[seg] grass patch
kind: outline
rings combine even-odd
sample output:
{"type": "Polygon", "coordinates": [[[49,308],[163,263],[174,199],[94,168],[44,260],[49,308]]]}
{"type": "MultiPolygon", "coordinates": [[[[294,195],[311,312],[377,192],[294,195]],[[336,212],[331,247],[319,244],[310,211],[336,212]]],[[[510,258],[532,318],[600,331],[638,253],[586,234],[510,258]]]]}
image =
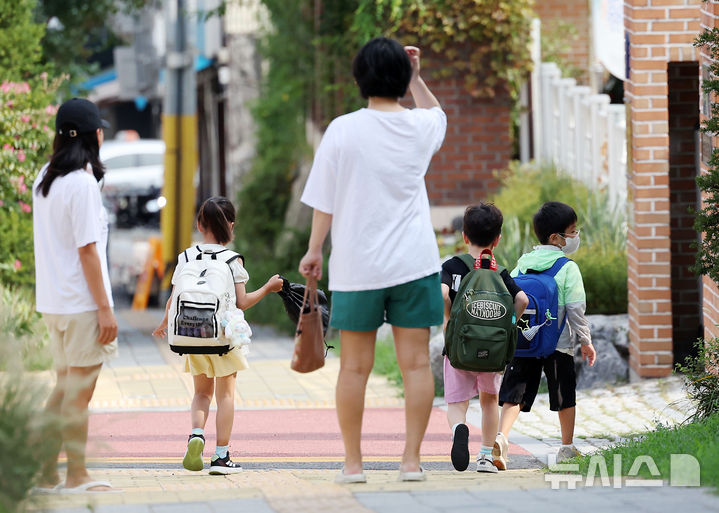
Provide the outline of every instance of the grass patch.
{"type": "MultiPolygon", "coordinates": [[[[670,479],[670,463],[672,454],[688,454],[693,456],[699,461],[701,485],[714,487],[719,491],[719,436],[719,415],[714,415],[701,421],[673,427],[659,427],[653,431],[639,435],[597,452],[596,455],[603,456],[610,476],[614,473],[614,455],[621,455],[621,474],[627,477],[636,458],[640,456],[650,456],[656,465],[663,480],[670,479]]],[[[589,469],[591,455],[573,459],[571,463],[579,463],[579,473],[586,475],[589,469]]],[[[636,477],[651,479],[660,477],[652,475],[647,465],[642,464],[636,477]]]]}

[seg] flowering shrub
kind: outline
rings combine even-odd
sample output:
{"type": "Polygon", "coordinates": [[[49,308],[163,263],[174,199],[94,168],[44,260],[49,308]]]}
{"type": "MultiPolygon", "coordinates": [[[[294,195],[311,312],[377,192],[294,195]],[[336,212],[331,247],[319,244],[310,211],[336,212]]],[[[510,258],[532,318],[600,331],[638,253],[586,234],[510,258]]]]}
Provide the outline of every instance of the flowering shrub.
{"type": "Polygon", "coordinates": [[[54,132],[52,123],[57,107],[51,103],[61,79],[49,81],[44,74],[34,87],[26,82],[3,82],[0,86],[0,231],[3,241],[0,245],[0,284],[30,286],[34,283],[34,269],[32,227],[32,184],[37,174],[49,156],[54,132]]]}

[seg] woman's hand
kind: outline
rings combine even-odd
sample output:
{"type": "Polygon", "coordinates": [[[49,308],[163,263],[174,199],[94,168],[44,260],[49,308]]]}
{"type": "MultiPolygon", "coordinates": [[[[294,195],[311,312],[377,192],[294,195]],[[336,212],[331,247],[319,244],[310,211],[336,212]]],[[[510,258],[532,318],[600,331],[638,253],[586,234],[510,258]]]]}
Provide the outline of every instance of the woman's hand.
{"type": "Polygon", "coordinates": [[[118,330],[118,326],[113,312],[110,307],[99,308],[97,313],[100,332],[98,338],[98,342],[102,345],[109,344],[117,338],[118,330]]]}
{"type": "Polygon", "coordinates": [[[305,277],[313,276],[319,280],[322,276],[322,270],[323,256],[321,250],[308,250],[307,252],[301,260],[299,266],[299,272],[305,277]]]}
{"type": "Polygon", "coordinates": [[[420,67],[420,49],[414,46],[405,46],[404,49],[408,56],[410,60],[412,71],[412,79],[415,79],[419,77],[420,67]]]}
{"type": "Polygon", "coordinates": [[[278,275],[280,274],[275,274],[266,282],[265,286],[268,292],[278,292],[282,289],[283,283],[283,279],[278,275]]]}

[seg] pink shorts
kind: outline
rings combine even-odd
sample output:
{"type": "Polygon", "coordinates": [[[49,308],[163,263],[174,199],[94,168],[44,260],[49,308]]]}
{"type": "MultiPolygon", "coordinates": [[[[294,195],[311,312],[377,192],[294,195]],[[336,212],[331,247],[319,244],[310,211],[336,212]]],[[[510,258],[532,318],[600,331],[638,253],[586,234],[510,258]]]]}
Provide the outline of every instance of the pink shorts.
{"type": "Polygon", "coordinates": [[[466,401],[478,395],[479,391],[491,394],[498,394],[502,381],[502,375],[497,372],[480,372],[468,371],[457,369],[451,366],[446,355],[444,358],[444,394],[445,400],[448,404],[466,401]]]}

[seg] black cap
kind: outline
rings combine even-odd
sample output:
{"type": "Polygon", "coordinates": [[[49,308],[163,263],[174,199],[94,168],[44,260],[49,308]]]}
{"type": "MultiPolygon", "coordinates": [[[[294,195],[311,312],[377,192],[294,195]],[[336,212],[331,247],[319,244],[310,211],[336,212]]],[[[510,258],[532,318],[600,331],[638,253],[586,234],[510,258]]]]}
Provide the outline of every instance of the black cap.
{"type": "Polygon", "coordinates": [[[110,126],[108,122],[102,119],[98,108],[95,104],[88,100],[80,98],[72,98],[61,105],[57,111],[56,120],[56,131],[60,134],[74,137],[80,134],[93,132],[100,128],[107,128],[110,126]]]}

